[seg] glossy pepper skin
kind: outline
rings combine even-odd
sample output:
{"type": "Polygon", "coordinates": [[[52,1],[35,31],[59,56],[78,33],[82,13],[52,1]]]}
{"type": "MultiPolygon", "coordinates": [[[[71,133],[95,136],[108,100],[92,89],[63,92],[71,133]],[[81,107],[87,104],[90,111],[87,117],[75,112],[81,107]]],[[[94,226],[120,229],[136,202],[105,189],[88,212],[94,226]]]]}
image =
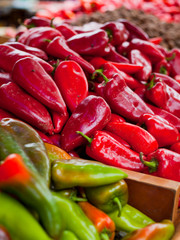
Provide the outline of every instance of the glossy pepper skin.
{"type": "Polygon", "coordinates": [[[140,161],[138,153],[126,147],[105,132],[101,131],[96,131],[93,136],[93,138],[89,138],[83,134],[81,133],[88,141],[91,144],[86,146],[86,154],[96,160],[105,164],[121,168],[123,168],[136,171],[142,171],[144,168],[140,161]]]}
{"type": "Polygon", "coordinates": [[[105,81],[102,84],[102,90],[104,99],[105,99],[114,113],[118,114],[132,122],[138,122],[140,116],[144,113],[152,113],[151,109],[149,108],[143,100],[128,87],[123,77],[118,74],[114,74],[113,78],[107,79],[109,78],[104,78],[105,81]]]}
{"type": "Polygon", "coordinates": [[[66,197],[61,196],[55,193],[53,193],[54,199],[56,203],[58,206],[58,210],[59,214],[63,221],[65,226],[65,229],[72,232],[76,235],[79,240],[100,240],[99,234],[98,233],[94,225],[86,216],[80,206],[71,200],[66,197]]]}
{"type": "Polygon", "coordinates": [[[0,72],[0,86],[4,84],[12,81],[11,74],[9,73],[4,72],[0,72]]]}
{"type": "MultiPolygon", "coordinates": [[[[54,128],[54,133],[56,134],[60,133],[63,127],[67,121],[69,117],[69,112],[68,114],[67,108],[65,104],[66,103],[62,104],[65,106],[64,111],[62,113],[54,111],[51,111],[52,120],[54,128]]],[[[50,136],[53,137],[53,135],[50,136]]],[[[63,101],[64,103],[64,100],[63,101]]]]}
{"type": "Polygon", "coordinates": [[[64,114],[67,112],[66,105],[57,86],[52,78],[45,71],[37,62],[30,58],[23,58],[16,62],[13,68],[12,74],[12,78],[14,82],[15,82],[40,102],[46,106],[47,107],[54,110],[55,111],[64,114]]]}
{"type": "Polygon", "coordinates": [[[116,63],[129,63],[129,62],[128,58],[125,57],[118,53],[113,45],[109,44],[108,43],[109,51],[107,54],[105,54],[104,58],[109,61],[116,63]]]}
{"type": "Polygon", "coordinates": [[[135,230],[143,228],[150,224],[154,223],[154,221],[144,214],[135,208],[131,206],[128,204],[126,204],[122,209],[120,217],[118,211],[119,210],[116,210],[108,214],[110,217],[114,222],[116,227],[116,231],[120,231],[131,232],[135,231],[135,230]]]}
{"type": "Polygon", "coordinates": [[[109,39],[107,34],[104,30],[100,29],[98,29],[96,30],[84,33],[80,33],[76,35],[73,36],[67,40],[67,45],[68,43],[69,48],[78,53],[84,55],[91,55],[93,56],[97,54],[98,56],[102,56],[106,54],[105,49],[107,47],[109,39]]]}
{"type": "Polygon", "coordinates": [[[177,128],[161,117],[157,115],[147,114],[143,114],[140,118],[139,124],[142,126],[157,140],[159,147],[163,147],[171,145],[175,143],[179,140],[179,132],[177,128]]]}
{"type": "Polygon", "coordinates": [[[73,112],[78,105],[83,99],[87,97],[88,93],[88,82],[85,74],[79,64],[74,61],[70,60],[66,60],[68,61],[62,61],[58,66],[55,71],[54,79],[56,84],[58,87],[62,95],[64,100],[71,112],[73,112]]]}
{"type": "Polygon", "coordinates": [[[51,41],[50,41],[48,45],[46,50],[49,55],[59,58],[64,60],[65,59],[73,60],[77,62],[80,66],[88,72],[91,73],[93,73],[95,69],[94,68],[91,64],[84,59],[77,53],[71,49],[70,49],[65,40],[64,37],[56,37],[51,41]]]}
{"type": "Polygon", "coordinates": [[[47,48],[48,42],[44,40],[48,39],[51,40],[58,36],[62,36],[62,35],[59,31],[54,28],[46,26],[42,26],[44,27],[34,27],[29,29],[19,36],[18,41],[19,42],[29,46],[38,48],[43,50],[46,51],[46,46],[47,48]]]}
{"type": "Polygon", "coordinates": [[[66,40],[70,38],[75,35],[77,35],[77,33],[74,29],[73,31],[73,27],[72,27],[68,24],[64,23],[60,23],[56,25],[55,28],[59,31],[60,31],[62,35],[63,35],[66,40]]]}
{"type": "Polygon", "coordinates": [[[28,46],[23,44],[19,42],[6,42],[5,44],[19,50],[29,53],[33,55],[46,61],[48,60],[48,56],[47,55],[43,50],[33,47],[28,46]]]}
{"type": "Polygon", "coordinates": [[[9,112],[4,110],[0,108],[0,120],[2,120],[4,118],[13,118],[14,116],[10,113],[9,112]]]}
{"type": "Polygon", "coordinates": [[[9,118],[5,118],[0,121],[0,140],[1,144],[0,149],[0,162],[10,154],[16,153],[21,155],[27,167],[31,169],[34,173],[39,173],[49,187],[50,179],[50,161],[46,152],[45,146],[37,132],[30,126],[21,121],[9,118]]]}
{"type": "Polygon", "coordinates": [[[61,159],[53,161],[52,164],[52,178],[53,184],[55,189],[62,189],[71,188],[76,186],[87,187],[101,186],[107,184],[113,183],[117,181],[121,180],[127,177],[127,174],[125,173],[121,170],[120,169],[105,165],[94,161],[75,158],[76,159],[61,160],[61,159]]]}
{"type": "Polygon", "coordinates": [[[124,24],[121,23],[116,21],[117,22],[110,21],[112,22],[107,22],[102,25],[101,28],[102,29],[106,31],[108,35],[109,39],[109,41],[112,45],[117,46],[115,45],[119,45],[123,42],[127,40],[129,36],[129,32],[128,31],[124,25],[124,24]]]}
{"type": "Polygon", "coordinates": [[[119,216],[121,213],[122,207],[127,204],[128,198],[128,188],[126,183],[124,180],[120,180],[120,181],[110,184],[97,187],[85,188],[84,187],[86,198],[87,196],[88,201],[99,209],[100,209],[105,212],[108,213],[116,210],[119,209],[119,216]]]}
{"type": "Polygon", "coordinates": [[[147,226],[141,229],[135,231],[129,234],[122,239],[123,240],[158,240],[162,239],[164,240],[168,240],[172,239],[175,229],[174,224],[169,220],[163,220],[162,222],[158,223],[154,223],[147,226]]]}
{"type": "Polygon", "coordinates": [[[0,103],[0,107],[1,107],[6,110],[13,114],[22,120],[23,120],[42,131],[47,133],[52,134],[53,130],[53,126],[50,114],[44,106],[34,98],[27,93],[22,89],[15,83],[14,82],[10,82],[6,84],[5,84],[0,87],[0,96],[1,94],[0,103]]]}
{"type": "Polygon", "coordinates": [[[148,99],[158,107],[163,109],[173,114],[179,118],[180,118],[180,94],[172,88],[168,86],[165,82],[161,81],[157,81],[153,83],[152,83],[152,80],[147,87],[147,89],[145,94],[147,98],[148,99]],[[152,86],[150,85],[152,84],[152,86]]]}
{"type": "MultiPolygon", "coordinates": [[[[44,230],[41,226],[23,205],[18,202],[18,201],[6,194],[1,192],[0,195],[0,205],[3,206],[0,210],[0,225],[4,226],[7,230],[11,237],[11,239],[15,239],[19,240],[23,239],[30,240],[34,239],[45,240],[51,240],[51,239],[44,230]],[[28,229],[24,227],[24,226],[28,226],[28,229]]],[[[5,240],[9,240],[7,239],[2,239],[5,240]]]]}
{"type": "MultiPolygon", "coordinates": [[[[117,134],[119,136],[127,142],[128,142],[134,151],[138,152],[142,152],[146,155],[158,149],[158,143],[154,136],[150,133],[144,129],[139,126],[129,123],[125,122],[123,123],[109,123],[107,127],[106,125],[106,129],[113,133],[117,134]]],[[[153,115],[154,114],[150,115],[153,116],[153,115]]]]}
{"type": "Polygon", "coordinates": [[[82,101],[81,101],[72,114],[65,125],[61,133],[60,144],[61,147],[66,151],[70,151],[81,145],[87,141],[80,135],[76,133],[76,131],[80,131],[89,136],[92,136],[95,131],[103,129],[103,127],[107,124],[111,117],[111,111],[109,106],[106,102],[102,97],[92,95],[87,97],[82,101]]]}
{"type": "Polygon", "coordinates": [[[15,63],[22,58],[26,57],[30,57],[34,59],[36,61],[41,64],[41,65],[45,70],[48,74],[52,73],[53,69],[53,67],[48,63],[42,59],[35,56],[31,54],[14,48],[10,46],[4,44],[0,44],[0,68],[1,68],[7,72],[11,72],[15,63]]]}
{"type": "Polygon", "coordinates": [[[134,49],[130,51],[129,56],[131,63],[137,65],[142,65],[143,67],[143,69],[138,71],[139,72],[135,73],[135,78],[140,81],[147,81],[149,78],[152,72],[152,66],[150,61],[146,55],[141,52],[141,51],[137,49],[134,49]]]}
{"type": "Polygon", "coordinates": [[[104,240],[105,239],[113,240],[115,235],[115,225],[111,218],[105,213],[88,202],[78,202],[78,204],[82,209],[87,217],[92,221],[95,226],[97,230],[100,235],[100,239],[104,240]]]}
{"type": "Polygon", "coordinates": [[[161,148],[148,155],[146,161],[142,160],[142,157],[141,159],[142,163],[149,168],[144,172],[157,176],[164,178],[169,179],[176,181],[180,181],[179,167],[180,163],[180,154],[177,153],[168,149],[162,148],[161,148]]]}
{"type": "Polygon", "coordinates": [[[51,237],[57,238],[60,236],[62,229],[62,223],[61,218],[58,213],[58,208],[54,199],[49,189],[46,185],[43,179],[37,174],[28,169],[24,163],[21,156],[18,154],[10,154],[3,162],[0,166],[0,189],[8,193],[12,194],[18,199],[25,205],[30,208],[36,211],[43,226],[51,237]]]}
{"type": "Polygon", "coordinates": [[[41,27],[50,26],[51,22],[51,20],[46,18],[35,16],[31,16],[33,17],[24,20],[24,24],[28,29],[34,27],[41,27]]]}

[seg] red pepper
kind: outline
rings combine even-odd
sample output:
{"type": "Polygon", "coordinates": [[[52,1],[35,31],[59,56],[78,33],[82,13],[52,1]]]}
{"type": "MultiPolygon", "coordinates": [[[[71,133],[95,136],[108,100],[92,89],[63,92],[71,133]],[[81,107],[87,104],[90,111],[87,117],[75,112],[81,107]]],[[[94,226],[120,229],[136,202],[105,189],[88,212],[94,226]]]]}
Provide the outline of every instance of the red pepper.
{"type": "Polygon", "coordinates": [[[140,126],[145,127],[150,134],[157,140],[159,147],[163,147],[171,145],[179,140],[179,133],[177,128],[173,125],[163,118],[157,115],[147,114],[143,114],[140,118],[139,125],[142,125],[140,126]]]}
{"type": "Polygon", "coordinates": [[[142,163],[150,169],[147,171],[153,175],[168,179],[170,179],[176,181],[180,181],[180,171],[179,173],[180,165],[180,154],[164,148],[159,148],[159,149],[152,153],[148,155],[146,161],[142,160],[142,157],[141,159],[142,163]]]}
{"type": "Polygon", "coordinates": [[[129,63],[129,60],[125,57],[121,55],[116,51],[115,47],[110,44],[108,45],[110,50],[109,53],[107,53],[104,57],[106,60],[111,61],[117,63],[115,62],[120,63],[129,63]]]}
{"type": "Polygon", "coordinates": [[[150,133],[144,129],[136,125],[129,123],[125,122],[121,123],[112,122],[107,125],[106,128],[109,131],[116,134],[124,140],[129,143],[133,150],[140,153],[141,152],[142,152],[146,155],[154,151],[158,148],[158,143],[156,139],[150,133]]]}
{"type": "Polygon", "coordinates": [[[128,74],[134,74],[140,70],[144,69],[143,68],[143,66],[141,65],[132,64],[128,63],[121,63],[109,62],[112,64],[117,68],[118,68],[118,70],[122,71],[128,74]]]}
{"type": "Polygon", "coordinates": [[[145,54],[150,59],[152,63],[155,63],[164,59],[165,58],[163,54],[161,52],[156,46],[156,45],[150,42],[139,39],[137,38],[135,38],[131,40],[130,45],[130,49],[135,49],[139,50],[145,54]]]}
{"type": "Polygon", "coordinates": [[[0,120],[4,118],[14,118],[14,116],[10,113],[0,108],[0,120]]]}
{"type": "Polygon", "coordinates": [[[106,127],[109,123],[114,122],[120,122],[118,123],[126,122],[124,118],[117,114],[113,113],[111,113],[111,120],[107,123],[106,127]]]}
{"type": "Polygon", "coordinates": [[[63,129],[61,133],[60,146],[66,151],[70,151],[81,145],[87,141],[83,138],[83,137],[76,133],[76,131],[80,131],[89,136],[92,136],[95,131],[103,129],[110,119],[111,117],[111,111],[108,105],[103,98],[96,96],[91,95],[91,96],[86,97],[76,108],[68,120],[63,129]]]}
{"type": "Polygon", "coordinates": [[[169,87],[166,83],[162,81],[154,82],[154,80],[153,78],[147,87],[146,94],[147,99],[148,99],[158,107],[159,107],[173,114],[179,118],[180,118],[180,94],[173,89],[174,88],[169,87]]]}
{"type": "Polygon", "coordinates": [[[53,111],[52,112],[52,116],[54,128],[54,133],[58,133],[60,132],[67,121],[69,117],[69,115],[67,111],[67,110],[62,113],[60,113],[53,111]]]}
{"type": "Polygon", "coordinates": [[[112,219],[105,213],[101,210],[94,206],[88,202],[78,202],[78,203],[84,212],[87,217],[92,221],[97,230],[100,235],[101,240],[102,239],[106,239],[113,240],[115,235],[115,225],[112,219]]]}
{"type": "Polygon", "coordinates": [[[62,95],[64,100],[71,112],[73,112],[77,106],[83,99],[87,97],[88,93],[88,82],[86,76],[83,71],[79,64],[74,61],[68,60],[70,61],[62,61],[58,66],[55,71],[54,79],[62,95]]]}
{"type": "Polygon", "coordinates": [[[78,131],[78,133],[82,135],[89,143],[86,147],[86,154],[96,160],[105,164],[113,166],[131,170],[137,171],[141,172],[144,168],[143,165],[140,161],[139,154],[136,152],[126,147],[105,132],[101,131],[96,131],[93,136],[93,138],[90,138],[78,131]]]}
{"type": "Polygon", "coordinates": [[[114,74],[113,78],[109,79],[104,75],[104,77],[105,81],[102,83],[102,87],[103,95],[105,99],[111,108],[111,110],[129,120],[132,122],[138,122],[140,116],[145,113],[153,113],[152,111],[141,98],[130,89],[127,85],[123,77],[118,74],[114,74]]]}
{"type": "Polygon", "coordinates": [[[46,51],[46,46],[47,48],[48,42],[44,40],[48,39],[51,40],[58,36],[61,36],[62,38],[62,34],[57,30],[51,27],[35,27],[26,31],[21,35],[19,36],[18,41],[19,42],[29,46],[39,48],[45,51],[46,51]]]}
{"type": "Polygon", "coordinates": [[[135,74],[136,79],[140,81],[147,81],[149,78],[152,72],[152,67],[151,62],[147,56],[140,51],[136,49],[132,50],[131,50],[129,54],[130,61],[132,64],[139,65],[143,66],[143,68],[136,73],[135,74]]]}
{"type": "Polygon", "coordinates": [[[69,48],[78,53],[84,55],[91,55],[96,56],[94,55],[102,56],[106,54],[106,52],[105,48],[107,47],[109,39],[107,34],[104,30],[100,29],[96,29],[98,30],[90,31],[92,32],[81,33],[73,36],[67,40],[67,45],[68,43],[69,48]]]}
{"type": "Polygon", "coordinates": [[[180,142],[175,142],[177,143],[172,144],[170,148],[170,150],[171,150],[180,154],[180,142]]]}
{"type": "Polygon", "coordinates": [[[48,133],[52,134],[53,130],[53,126],[51,118],[46,108],[40,103],[35,99],[29,95],[19,87],[16,83],[12,82],[9,83],[5,84],[3,84],[0,88],[0,96],[1,94],[0,103],[0,107],[8,111],[23,120],[30,124],[31,124],[44,132],[48,132],[48,133]]]}
{"type": "Polygon", "coordinates": [[[48,137],[52,140],[53,144],[54,145],[60,147],[60,134],[54,134],[48,137]]]}
{"type": "Polygon", "coordinates": [[[170,73],[170,65],[166,59],[165,59],[161,60],[162,61],[156,63],[153,69],[153,71],[161,74],[166,75],[164,74],[169,75],[170,73]]]}
{"type": "Polygon", "coordinates": [[[28,46],[23,44],[19,42],[5,42],[7,43],[3,43],[5,44],[19,50],[29,53],[37,57],[47,61],[48,60],[48,56],[47,55],[43,50],[33,47],[28,46]]]}
{"type": "Polygon", "coordinates": [[[154,113],[155,114],[165,119],[170,123],[175,126],[179,131],[180,129],[180,118],[179,118],[165,110],[154,106],[150,104],[147,104],[151,109],[154,113]]]}
{"type": "Polygon", "coordinates": [[[67,111],[66,106],[59,90],[53,79],[45,71],[42,67],[40,67],[42,66],[32,59],[27,57],[27,58],[20,59],[20,60],[16,62],[13,68],[12,74],[12,78],[14,82],[15,82],[24,89],[30,94],[42,103],[49,108],[62,114],[65,114],[67,111]]]}
{"type": "Polygon", "coordinates": [[[162,41],[162,37],[152,37],[154,38],[150,38],[149,41],[154,44],[158,44],[157,45],[161,43],[162,41]]]}
{"type": "Polygon", "coordinates": [[[128,39],[129,35],[129,33],[124,24],[121,23],[117,21],[116,22],[110,21],[112,22],[107,22],[102,25],[101,28],[102,29],[106,31],[108,35],[109,39],[109,41],[112,45],[116,46],[117,45],[123,44],[121,43],[125,41],[128,39]]]}
{"type": "Polygon", "coordinates": [[[68,39],[73,36],[77,34],[77,33],[74,29],[73,31],[73,27],[65,23],[61,23],[55,26],[55,28],[59,31],[60,31],[62,35],[63,35],[65,39],[68,39]]]}
{"type": "Polygon", "coordinates": [[[176,49],[176,48],[172,50],[167,54],[167,58],[169,63],[171,67],[171,69],[170,73],[172,77],[177,76],[175,75],[180,75],[180,71],[179,67],[180,63],[180,49],[176,49]]]}
{"type": "Polygon", "coordinates": [[[77,53],[69,48],[67,44],[66,43],[65,39],[62,37],[56,37],[51,41],[50,41],[47,47],[47,53],[52,56],[63,59],[67,59],[76,61],[80,66],[88,72],[91,73],[93,73],[95,69],[94,68],[91,64],[84,59],[77,53]]]}
{"type": "Polygon", "coordinates": [[[51,20],[46,18],[35,16],[31,16],[33,17],[24,20],[24,24],[27,28],[38,27],[48,27],[46,26],[50,27],[51,23],[51,20]]]}
{"type": "Polygon", "coordinates": [[[152,79],[154,76],[156,81],[156,79],[158,80],[159,78],[169,86],[175,90],[179,93],[180,93],[180,83],[178,82],[173,78],[164,74],[158,73],[153,73],[152,79]]]}
{"type": "Polygon", "coordinates": [[[51,144],[53,144],[53,141],[45,134],[39,130],[35,129],[39,135],[43,142],[51,144]]]}
{"type": "Polygon", "coordinates": [[[11,74],[9,73],[3,72],[1,73],[0,71],[0,86],[3,84],[7,83],[12,81],[11,74]]]}
{"type": "Polygon", "coordinates": [[[93,57],[90,61],[90,62],[94,67],[96,69],[102,68],[101,67],[104,63],[108,62],[108,61],[101,57],[93,57]]]}
{"type": "Polygon", "coordinates": [[[134,91],[141,99],[147,103],[148,102],[145,96],[146,89],[146,85],[141,85],[141,86],[135,89],[134,91]]]}
{"type": "Polygon", "coordinates": [[[44,68],[47,73],[52,73],[53,69],[53,68],[50,64],[43,60],[33,55],[20,50],[14,48],[10,46],[4,45],[6,44],[1,44],[0,47],[0,68],[8,72],[11,72],[15,63],[22,58],[29,57],[33,59],[39,63],[40,63],[43,68],[44,68]]]}
{"type": "Polygon", "coordinates": [[[146,32],[144,32],[141,28],[136,25],[135,25],[131,22],[127,21],[129,20],[123,19],[119,19],[116,21],[123,23],[127,30],[128,30],[130,34],[129,38],[130,36],[130,39],[134,38],[138,38],[144,40],[149,40],[149,37],[146,32]]]}

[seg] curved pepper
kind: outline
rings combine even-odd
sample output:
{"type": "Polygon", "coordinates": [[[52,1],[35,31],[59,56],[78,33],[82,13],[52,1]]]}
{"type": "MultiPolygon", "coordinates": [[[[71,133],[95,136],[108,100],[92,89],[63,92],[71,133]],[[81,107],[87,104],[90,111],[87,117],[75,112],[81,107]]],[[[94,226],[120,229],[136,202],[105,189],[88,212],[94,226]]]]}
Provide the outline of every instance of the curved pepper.
{"type": "Polygon", "coordinates": [[[1,94],[0,103],[0,107],[14,114],[14,115],[30,124],[44,132],[49,132],[47,133],[52,134],[53,130],[53,126],[50,114],[47,110],[44,105],[43,105],[34,98],[27,93],[22,89],[15,83],[14,82],[10,82],[6,84],[3,84],[0,88],[0,96],[1,94]]]}
{"type": "Polygon", "coordinates": [[[105,54],[104,58],[109,61],[116,63],[129,63],[129,62],[128,58],[127,58],[123,56],[117,52],[114,46],[109,43],[108,45],[109,51],[108,50],[107,54],[105,54]]]}
{"type": "Polygon", "coordinates": [[[31,54],[14,48],[10,46],[4,44],[0,44],[0,68],[8,72],[11,72],[15,63],[22,58],[26,57],[30,57],[34,59],[36,61],[41,64],[41,65],[45,70],[47,73],[51,74],[53,70],[53,67],[47,62],[42,59],[31,54]]]}
{"type": "Polygon", "coordinates": [[[4,84],[12,81],[11,74],[9,73],[3,72],[1,73],[0,71],[0,86],[4,84]]]}
{"type": "Polygon", "coordinates": [[[126,182],[123,180],[118,181],[118,182],[107,185],[95,187],[87,188],[84,189],[85,191],[86,196],[89,202],[91,203],[98,208],[107,213],[110,212],[114,211],[117,209],[119,209],[119,216],[121,213],[122,208],[126,203],[127,205],[128,197],[128,188],[126,182]]]}
{"type": "Polygon", "coordinates": [[[96,160],[105,164],[106,164],[117,167],[137,171],[142,171],[144,168],[141,162],[140,161],[139,154],[128,148],[123,145],[105,132],[101,131],[96,131],[93,138],[90,138],[80,132],[77,133],[81,134],[89,143],[90,144],[86,146],[86,154],[96,160]]]}
{"type": "Polygon", "coordinates": [[[58,207],[50,191],[44,182],[44,180],[37,174],[27,168],[24,163],[20,155],[18,154],[10,154],[4,161],[0,166],[0,189],[8,193],[12,194],[22,202],[28,207],[36,211],[40,219],[40,221],[50,236],[56,238],[60,236],[62,228],[62,222],[60,217],[58,213],[58,207]]]}
{"type": "Polygon", "coordinates": [[[52,240],[47,234],[41,226],[35,219],[25,208],[25,207],[16,200],[9,196],[4,193],[0,192],[0,206],[1,204],[0,213],[0,225],[4,226],[6,228],[10,235],[12,239],[20,240],[24,239],[29,240],[35,239],[42,240],[52,240]]]}
{"type": "Polygon", "coordinates": [[[53,79],[45,71],[42,67],[40,67],[42,66],[32,59],[27,57],[19,60],[15,64],[12,71],[12,78],[14,82],[15,82],[35,98],[40,102],[49,108],[54,110],[55,111],[63,114],[67,112],[66,106],[64,101],[58,88],[53,79]]]}
{"type": "MultiPolygon", "coordinates": [[[[142,128],[136,125],[129,123],[125,122],[121,123],[111,122],[113,123],[109,123],[106,127],[107,130],[119,136],[124,140],[129,143],[133,150],[139,153],[142,152],[146,155],[154,151],[158,148],[158,143],[156,139],[151,132],[149,132],[142,128]]],[[[155,115],[151,114],[152,117],[155,115]]]]}
{"type": "Polygon", "coordinates": [[[105,213],[99,209],[88,202],[78,202],[78,204],[82,209],[86,215],[93,223],[100,235],[100,239],[103,240],[113,240],[115,235],[115,225],[111,218],[105,213]]]}
{"type": "Polygon", "coordinates": [[[62,61],[58,66],[55,71],[54,80],[62,95],[64,100],[71,112],[73,112],[77,106],[83,99],[87,97],[88,93],[88,82],[85,74],[79,64],[74,61],[68,60],[70,61],[62,61]]]}
{"type": "Polygon", "coordinates": [[[71,188],[75,186],[88,187],[101,186],[107,184],[113,183],[123,179],[127,177],[127,174],[125,173],[121,170],[117,168],[105,165],[94,161],[74,158],[76,159],[61,160],[57,160],[52,162],[52,179],[54,186],[55,189],[62,189],[71,188]]]}
{"type": "Polygon", "coordinates": [[[51,20],[46,18],[35,16],[31,16],[33,17],[24,20],[24,24],[28,29],[34,27],[50,26],[51,22],[51,20]]]}
{"type": "Polygon", "coordinates": [[[4,119],[0,121],[0,159],[1,161],[9,155],[13,153],[17,153],[21,155],[27,167],[36,173],[38,172],[43,178],[48,186],[50,181],[50,161],[47,155],[45,147],[40,137],[34,129],[25,123],[18,120],[8,118],[4,118],[4,119]]]}
{"type": "Polygon", "coordinates": [[[66,230],[62,233],[62,235],[60,239],[61,240],[79,240],[73,232],[66,230]]]}
{"type": "Polygon", "coordinates": [[[173,143],[175,144],[171,145],[170,150],[171,150],[180,154],[180,142],[176,142],[178,143],[173,143]]]}
{"type": "Polygon", "coordinates": [[[65,227],[65,229],[72,232],[76,235],[79,240],[100,240],[100,239],[99,235],[95,227],[91,221],[87,218],[80,206],[71,200],[66,197],[61,196],[56,194],[57,193],[53,193],[54,199],[56,203],[58,206],[58,212],[64,223],[65,227]]]}
{"type": "Polygon", "coordinates": [[[64,37],[66,40],[77,34],[77,33],[74,29],[73,31],[73,27],[71,25],[64,23],[60,23],[56,25],[55,28],[56,29],[61,32],[61,33],[64,37]]]}
{"type": "Polygon", "coordinates": [[[150,224],[154,223],[154,221],[144,214],[135,208],[127,204],[122,208],[121,215],[119,216],[118,210],[112,212],[108,214],[110,217],[114,222],[116,227],[116,231],[120,231],[131,232],[145,227],[150,224]]]}
{"type": "Polygon", "coordinates": [[[86,142],[86,140],[80,135],[76,133],[76,131],[80,131],[89,136],[93,135],[93,134],[96,130],[100,130],[107,124],[111,117],[111,111],[109,106],[106,102],[102,97],[96,96],[91,95],[82,100],[76,108],[66,123],[61,133],[60,144],[60,145],[64,150],[69,152],[70,151],[80,146],[86,142]]]}
{"type": "Polygon", "coordinates": [[[160,239],[167,240],[171,240],[173,236],[175,229],[174,224],[169,220],[163,220],[162,222],[158,223],[154,223],[147,226],[141,229],[135,231],[129,234],[122,239],[123,240],[162,240],[160,239]]]}
{"type": "MultiPolygon", "coordinates": [[[[67,121],[69,117],[69,114],[66,107],[65,103],[62,105],[64,105],[63,107],[64,111],[65,112],[61,113],[55,111],[51,111],[52,119],[54,127],[54,133],[58,133],[60,132],[67,121]]],[[[51,135],[52,138],[55,135],[51,135]]]]}

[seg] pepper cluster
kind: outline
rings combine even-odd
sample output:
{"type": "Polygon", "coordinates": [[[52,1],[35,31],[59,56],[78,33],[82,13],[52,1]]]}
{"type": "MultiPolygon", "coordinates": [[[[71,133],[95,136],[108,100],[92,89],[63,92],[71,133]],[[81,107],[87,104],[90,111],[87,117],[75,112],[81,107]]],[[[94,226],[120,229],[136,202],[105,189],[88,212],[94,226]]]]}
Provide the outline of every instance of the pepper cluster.
{"type": "Polygon", "coordinates": [[[146,239],[158,239],[170,240],[174,233],[174,224],[169,220],[163,220],[162,222],[156,223],[144,214],[128,204],[128,188],[125,179],[128,175],[118,168],[99,163],[95,161],[73,158],[62,149],[54,145],[48,143],[44,143],[35,130],[24,122],[11,118],[5,118],[0,121],[0,200],[1,207],[0,210],[0,240],[30,240],[34,239],[43,240],[113,240],[116,232],[121,231],[121,235],[126,236],[122,239],[135,240],[142,236],[146,239]]]}

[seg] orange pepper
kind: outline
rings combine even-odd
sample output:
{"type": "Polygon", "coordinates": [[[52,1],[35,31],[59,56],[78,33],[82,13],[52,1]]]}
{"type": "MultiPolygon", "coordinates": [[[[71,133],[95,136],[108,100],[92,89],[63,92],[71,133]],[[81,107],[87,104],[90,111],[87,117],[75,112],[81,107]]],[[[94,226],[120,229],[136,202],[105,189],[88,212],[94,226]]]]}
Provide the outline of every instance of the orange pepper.
{"type": "Polygon", "coordinates": [[[52,144],[46,143],[44,143],[48,154],[48,156],[51,161],[59,159],[70,159],[72,158],[67,152],[60,148],[52,144]]]}

